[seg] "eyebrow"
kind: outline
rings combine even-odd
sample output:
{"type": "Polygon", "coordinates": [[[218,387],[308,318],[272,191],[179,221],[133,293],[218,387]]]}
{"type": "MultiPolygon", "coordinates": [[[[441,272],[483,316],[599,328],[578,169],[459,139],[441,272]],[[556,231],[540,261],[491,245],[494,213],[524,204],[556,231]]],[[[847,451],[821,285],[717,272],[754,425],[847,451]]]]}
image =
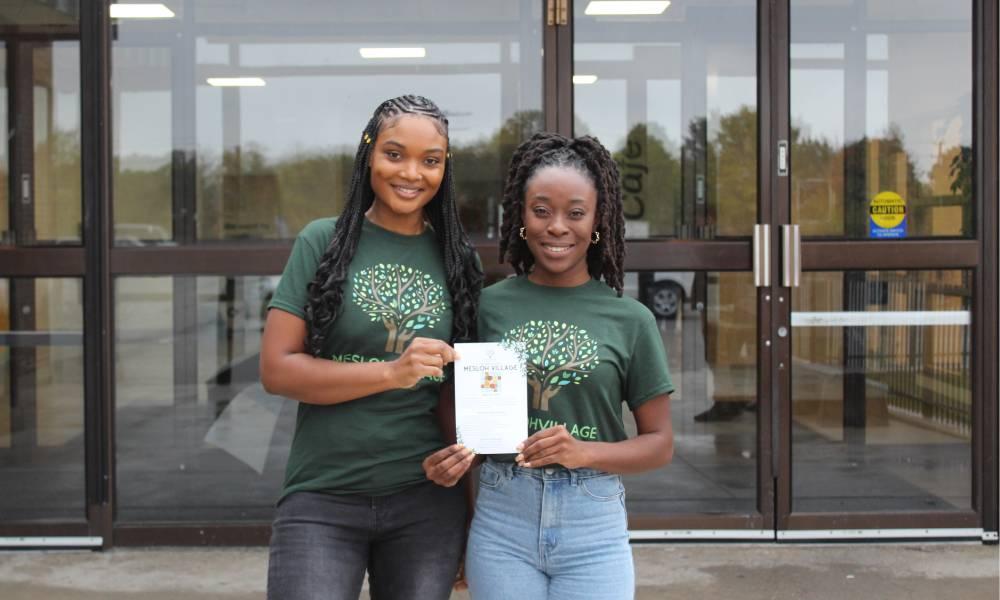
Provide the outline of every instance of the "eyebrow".
{"type": "MultiPolygon", "coordinates": [[[[539,193],[534,195],[531,199],[549,201],[550,197],[544,194],[539,193]]],[[[578,197],[574,198],[571,198],[570,201],[571,204],[582,204],[586,202],[585,199],[578,197]]]]}
{"type": "MultiPolygon", "coordinates": [[[[405,150],[406,146],[405,145],[395,140],[385,140],[384,145],[391,145],[396,146],[405,150]]],[[[444,149],[436,147],[425,150],[425,154],[436,153],[444,153],[444,149]]]]}

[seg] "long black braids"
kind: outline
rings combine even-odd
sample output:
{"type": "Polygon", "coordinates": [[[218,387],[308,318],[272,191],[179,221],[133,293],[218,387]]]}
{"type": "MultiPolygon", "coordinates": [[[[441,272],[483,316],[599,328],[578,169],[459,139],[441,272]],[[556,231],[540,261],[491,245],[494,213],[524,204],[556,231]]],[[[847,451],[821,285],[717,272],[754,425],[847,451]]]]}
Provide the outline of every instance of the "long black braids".
{"type": "Polygon", "coordinates": [[[512,155],[503,194],[503,214],[500,235],[500,262],[508,261],[517,274],[529,273],[535,263],[526,242],[520,237],[520,230],[523,225],[524,196],[527,183],[540,168],[556,166],[573,168],[591,180],[597,192],[596,232],[600,234],[599,241],[588,248],[587,260],[588,272],[592,278],[602,279],[621,296],[623,292],[625,246],[623,205],[618,167],[610,154],[595,137],[585,136],[573,139],[555,133],[538,133],[520,145],[512,155]]]}
{"type": "MultiPolygon", "coordinates": [[[[343,285],[358,245],[366,211],[372,206],[375,196],[371,186],[370,160],[374,144],[380,130],[405,114],[426,117],[434,121],[442,135],[448,138],[448,121],[443,112],[429,99],[414,95],[404,95],[384,102],[377,107],[363,131],[357,150],[345,208],[336,223],[333,236],[321,259],[313,280],[308,286],[308,299],[305,309],[307,332],[306,347],[313,356],[320,355],[331,326],[341,312],[343,301],[343,285]]],[[[445,271],[453,307],[451,342],[474,340],[476,335],[477,305],[484,275],[472,245],[460,223],[455,198],[453,170],[449,153],[440,189],[423,210],[435,232],[444,260],[445,271]]]]}

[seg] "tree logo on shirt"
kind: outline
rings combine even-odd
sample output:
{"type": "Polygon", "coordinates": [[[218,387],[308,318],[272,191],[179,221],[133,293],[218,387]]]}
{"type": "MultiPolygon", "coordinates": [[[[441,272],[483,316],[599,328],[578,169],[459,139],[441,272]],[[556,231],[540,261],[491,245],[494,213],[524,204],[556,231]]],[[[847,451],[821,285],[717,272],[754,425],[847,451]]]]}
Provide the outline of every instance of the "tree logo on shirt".
{"type": "Polygon", "coordinates": [[[582,382],[599,363],[598,354],[598,344],[581,328],[556,321],[530,321],[525,324],[509,331],[503,337],[503,342],[519,344],[525,352],[528,383],[532,390],[532,408],[548,412],[550,399],[568,385],[576,385],[582,382]]]}
{"type": "Polygon", "coordinates": [[[372,322],[381,321],[388,332],[385,351],[401,354],[405,345],[420,330],[431,327],[440,321],[446,307],[444,290],[427,274],[408,266],[393,264],[378,264],[363,270],[355,276],[353,283],[353,299],[356,305],[368,314],[372,322]]]}

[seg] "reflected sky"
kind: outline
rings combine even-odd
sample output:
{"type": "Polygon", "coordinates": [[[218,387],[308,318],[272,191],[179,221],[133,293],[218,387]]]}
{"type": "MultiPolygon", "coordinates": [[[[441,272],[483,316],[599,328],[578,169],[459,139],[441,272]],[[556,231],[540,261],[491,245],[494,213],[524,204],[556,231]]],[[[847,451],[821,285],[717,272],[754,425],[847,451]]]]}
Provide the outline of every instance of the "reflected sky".
{"type": "MultiPolygon", "coordinates": [[[[162,119],[149,119],[150,112],[167,115],[172,96],[186,91],[161,79],[158,92],[147,85],[131,85],[130,75],[146,61],[129,58],[129,45],[148,46],[132,52],[149,56],[149,32],[206,30],[195,39],[194,55],[199,127],[198,143],[209,148],[221,145],[221,131],[206,124],[222,122],[221,92],[204,83],[208,76],[265,74],[266,87],[239,90],[241,142],[265,147],[272,157],[297,154],[305,147],[353,146],[359,129],[378,100],[402,93],[423,93],[442,105],[452,116],[454,142],[464,145],[489,137],[514,111],[501,103],[507,87],[520,87],[501,72],[521,60],[521,39],[536,11],[524,10],[524,1],[507,10],[465,8],[466,17],[473,20],[478,12],[497,20],[478,23],[483,31],[442,33],[430,30],[400,3],[377,12],[398,18],[397,27],[418,23],[408,36],[378,32],[395,28],[375,21],[356,8],[338,15],[341,21],[358,21],[354,40],[296,32],[289,25],[293,14],[306,22],[338,18],[336,9],[290,3],[282,23],[258,23],[244,35],[209,34],[229,16],[234,24],[276,14],[257,2],[199,2],[198,22],[190,25],[183,2],[167,2],[179,17],[161,23],[119,22],[116,54],[121,87],[131,92],[119,108],[123,125],[118,136],[119,156],[155,155],[170,147],[171,132],[162,119]],[[361,58],[357,48],[381,44],[425,47],[426,58],[373,61],[361,58]]],[[[695,3],[678,0],[662,15],[643,19],[582,16],[586,1],[577,0],[576,73],[600,72],[596,84],[574,86],[579,105],[617,108],[578,113],[586,129],[613,148],[621,145],[632,122],[621,109],[635,73],[647,87],[649,113],[642,120],[657,124],[671,143],[679,144],[685,131],[678,86],[693,85],[684,69],[703,79],[708,101],[695,112],[727,114],[756,103],[754,25],[726,17],[732,11],[753,15],[754,2],[739,1],[695,3]],[[705,71],[689,68],[700,53],[707,57],[705,71]],[[639,73],[646,60],[655,60],[654,71],[639,73]],[[698,27],[705,22],[716,24],[710,31],[698,27]]],[[[877,137],[894,123],[903,127],[919,168],[925,171],[934,163],[934,147],[968,144],[971,83],[969,9],[963,2],[942,14],[947,20],[931,20],[923,3],[918,11],[905,3],[869,0],[861,20],[867,86],[864,134],[877,137]],[[900,33],[921,25],[928,31],[900,33]]],[[[839,145],[853,136],[845,130],[843,102],[846,42],[840,40],[858,30],[840,1],[792,2],[792,43],[793,121],[809,137],[839,145]]],[[[169,77],[170,50],[163,48],[163,57],[150,66],[169,77]]],[[[534,39],[530,54],[540,57],[540,39],[534,39]]]]}
{"type": "Polygon", "coordinates": [[[520,111],[541,109],[541,10],[539,2],[475,3],[422,2],[420,7],[400,1],[374,5],[345,2],[284,2],[278,6],[263,0],[200,0],[195,5],[178,0],[166,3],[177,15],[174,19],[118,21],[114,49],[114,83],[117,104],[116,155],[139,168],[152,157],[168,155],[173,148],[217,152],[224,147],[255,147],[274,161],[308,152],[352,151],[375,105],[387,98],[408,93],[425,94],[449,114],[453,143],[472,144],[495,134],[502,123],[520,111]],[[362,59],[360,47],[424,47],[426,56],[415,59],[362,59]],[[266,86],[225,90],[207,85],[208,77],[262,77],[266,86]],[[171,129],[172,120],[184,114],[176,108],[194,103],[195,138],[171,129]],[[533,59],[521,63],[525,51],[533,59]]]}
{"type": "MultiPolygon", "coordinates": [[[[216,163],[235,148],[256,158],[239,167],[250,169],[353,154],[361,128],[379,101],[399,94],[416,93],[430,97],[450,115],[452,144],[475,155],[484,144],[515,143],[522,131],[498,143],[498,131],[517,116],[542,110],[542,3],[533,1],[452,3],[434,0],[417,7],[401,1],[380,4],[289,2],[279,8],[261,0],[205,0],[193,4],[174,1],[175,19],[117,23],[114,51],[114,145],[121,168],[149,172],[169,166],[173,150],[197,151],[200,163],[216,163]],[[374,60],[361,58],[360,47],[424,47],[424,58],[374,60]],[[223,89],[207,85],[208,77],[261,77],[266,86],[223,89]]],[[[663,14],[647,17],[594,17],[583,15],[587,0],[575,0],[573,72],[595,78],[594,83],[573,85],[574,133],[595,135],[614,153],[622,153],[641,124],[649,165],[661,174],[646,181],[647,204],[665,207],[629,235],[707,236],[748,234],[743,225],[753,219],[743,206],[754,202],[756,130],[745,125],[755,120],[758,92],[755,0],[676,0],[663,14]]],[[[817,193],[843,194],[834,175],[839,152],[861,138],[889,140],[897,146],[872,160],[892,163],[899,175],[882,174],[882,183],[916,177],[906,191],[925,198],[949,195],[948,163],[959,147],[971,145],[971,17],[967,6],[943,12],[937,7],[889,0],[795,0],[791,10],[791,117],[796,144],[810,143],[834,154],[799,171],[817,193]]],[[[492,151],[489,176],[477,173],[465,190],[478,198],[498,190],[505,170],[504,153],[492,151]]],[[[925,220],[924,235],[952,234],[955,224],[941,229],[925,220]]],[[[861,201],[848,194],[840,205],[861,201]]]]}

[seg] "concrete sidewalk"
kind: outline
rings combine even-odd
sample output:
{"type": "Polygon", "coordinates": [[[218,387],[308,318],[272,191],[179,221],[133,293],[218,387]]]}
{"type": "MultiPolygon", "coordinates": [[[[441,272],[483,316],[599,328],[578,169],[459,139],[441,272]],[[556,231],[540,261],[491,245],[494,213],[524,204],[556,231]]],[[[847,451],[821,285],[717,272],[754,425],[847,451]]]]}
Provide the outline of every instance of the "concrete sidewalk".
{"type": "MultiPolygon", "coordinates": [[[[876,599],[935,600],[998,599],[998,547],[969,543],[942,544],[816,545],[701,545],[636,545],[637,599],[684,598],[717,598],[729,600],[876,599]]],[[[213,549],[189,548],[117,549],[107,552],[0,552],[0,600],[120,600],[136,598],[152,600],[244,600],[265,598],[267,549],[263,548],[213,549]]],[[[468,599],[467,594],[454,594],[454,599],[468,599]]]]}

